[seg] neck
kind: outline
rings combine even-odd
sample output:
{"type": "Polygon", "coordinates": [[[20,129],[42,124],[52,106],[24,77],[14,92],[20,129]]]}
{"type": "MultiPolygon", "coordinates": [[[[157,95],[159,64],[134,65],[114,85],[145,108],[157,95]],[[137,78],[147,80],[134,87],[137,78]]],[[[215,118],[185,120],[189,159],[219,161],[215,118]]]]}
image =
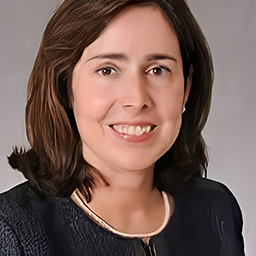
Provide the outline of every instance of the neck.
{"type": "Polygon", "coordinates": [[[162,223],[165,211],[163,199],[161,194],[153,185],[154,166],[150,167],[152,168],[143,171],[133,172],[120,172],[107,176],[93,169],[92,170],[92,177],[94,181],[94,187],[92,191],[92,200],[89,204],[90,209],[114,228],[122,232],[129,233],[140,233],[151,232],[157,229],[162,223]]]}
{"type": "Polygon", "coordinates": [[[94,182],[94,187],[92,191],[92,200],[91,205],[99,199],[99,197],[101,202],[104,196],[109,199],[106,201],[113,201],[113,199],[116,203],[123,202],[125,199],[127,203],[131,201],[134,205],[135,201],[143,201],[157,191],[153,184],[154,170],[154,166],[153,166],[145,170],[135,171],[130,171],[107,173],[103,173],[93,168],[91,170],[91,175],[94,182]]]}

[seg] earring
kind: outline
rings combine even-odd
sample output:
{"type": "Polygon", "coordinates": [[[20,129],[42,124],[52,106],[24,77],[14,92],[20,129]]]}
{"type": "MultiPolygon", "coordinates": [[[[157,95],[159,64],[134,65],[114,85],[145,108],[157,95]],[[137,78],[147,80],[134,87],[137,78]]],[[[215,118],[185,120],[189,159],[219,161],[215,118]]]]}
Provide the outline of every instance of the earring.
{"type": "Polygon", "coordinates": [[[185,105],[183,108],[182,115],[186,110],[185,105]]]}

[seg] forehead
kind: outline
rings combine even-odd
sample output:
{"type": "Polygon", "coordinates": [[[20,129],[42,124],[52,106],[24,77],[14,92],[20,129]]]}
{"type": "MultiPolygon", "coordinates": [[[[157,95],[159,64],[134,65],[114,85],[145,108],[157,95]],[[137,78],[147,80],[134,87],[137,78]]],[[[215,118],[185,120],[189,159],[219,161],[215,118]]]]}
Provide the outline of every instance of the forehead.
{"type": "Polygon", "coordinates": [[[100,54],[106,52],[121,52],[125,51],[127,55],[137,54],[138,55],[148,52],[149,55],[152,52],[160,53],[164,52],[168,52],[172,54],[177,58],[180,53],[179,43],[174,28],[161,9],[153,5],[148,5],[146,6],[136,6],[128,7],[113,18],[100,35],[93,43],[86,48],[84,54],[87,55],[100,54]]]}

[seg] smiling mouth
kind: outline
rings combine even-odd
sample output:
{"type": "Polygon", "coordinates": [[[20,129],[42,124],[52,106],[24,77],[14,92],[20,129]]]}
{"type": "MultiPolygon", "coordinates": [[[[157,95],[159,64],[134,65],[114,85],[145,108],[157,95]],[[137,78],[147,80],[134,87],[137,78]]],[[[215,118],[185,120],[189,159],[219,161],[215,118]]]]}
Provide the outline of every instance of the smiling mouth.
{"type": "Polygon", "coordinates": [[[140,135],[149,133],[155,129],[156,127],[156,125],[135,125],[137,126],[131,125],[124,125],[118,124],[120,125],[111,125],[110,127],[114,129],[117,132],[121,134],[132,136],[140,136],[140,135]]]}

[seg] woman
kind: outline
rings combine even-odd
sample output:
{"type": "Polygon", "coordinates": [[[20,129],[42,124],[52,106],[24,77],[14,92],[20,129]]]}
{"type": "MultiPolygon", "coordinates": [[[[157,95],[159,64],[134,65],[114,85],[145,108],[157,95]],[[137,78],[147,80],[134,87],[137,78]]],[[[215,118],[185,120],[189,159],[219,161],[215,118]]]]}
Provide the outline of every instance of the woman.
{"type": "Polygon", "coordinates": [[[11,166],[20,170],[29,181],[1,195],[1,255],[156,255],[160,256],[175,255],[226,255],[243,256],[242,221],[240,209],[234,197],[224,185],[202,178],[208,163],[206,148],[201,133],[209,113],[213,75],[211,55],[204,36],[184,0],[148,0],[142,1],[120,0],[65,0],[48,23],[29,81],[26,114],[27,137],[32,148],[26,152],[15,148],[9,159],[11,166]]]}

